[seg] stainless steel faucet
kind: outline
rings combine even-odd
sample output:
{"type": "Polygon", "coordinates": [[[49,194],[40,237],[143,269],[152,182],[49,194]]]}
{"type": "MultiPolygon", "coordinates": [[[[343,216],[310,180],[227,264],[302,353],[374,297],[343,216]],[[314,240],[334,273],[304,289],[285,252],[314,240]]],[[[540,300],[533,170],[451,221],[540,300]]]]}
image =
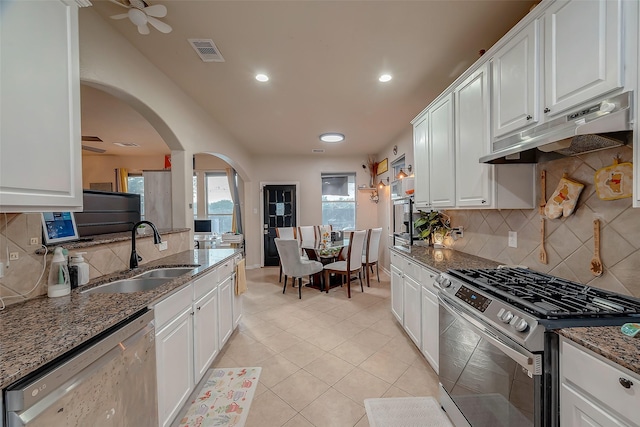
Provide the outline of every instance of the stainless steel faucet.
{"type": "Polygon", "coordinates": [[[130,257],[130,269],[138,268],[138,263],[142,258],[137,255],[136,250],[136,231],[138,226],[142,224],[146,224],[150,225],[153,231],[154,237],[154,244],[159,244],[162,242],[161,237],[157,230],[156,226],[150,221],[143,220],[138,222],[133,226],[132,233],[132,249],[130,257]]]}

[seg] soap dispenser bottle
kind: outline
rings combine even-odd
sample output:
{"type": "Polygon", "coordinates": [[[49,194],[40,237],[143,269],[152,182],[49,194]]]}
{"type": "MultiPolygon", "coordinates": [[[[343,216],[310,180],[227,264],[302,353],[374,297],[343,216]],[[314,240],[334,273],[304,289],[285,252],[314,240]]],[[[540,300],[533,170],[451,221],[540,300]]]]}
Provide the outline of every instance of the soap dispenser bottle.
{"type": "Polygon", "coordinates": [[[78,285],[86,285],[89,281],[89,265],[84,260],[83,256],[87,252],[78,252],[71,256],[69,264],[71,266],[77,266],[78,270],[78,285]]]}
{"type": "Polygon", "coordinates": [[[58,297],[68,295],[70,292],[70,277],[66,258],[63,254],[63,249],[60,247],[56,247],[54,251],[48,278],[48,292],[47,290],[48,297],[58,297]]]}

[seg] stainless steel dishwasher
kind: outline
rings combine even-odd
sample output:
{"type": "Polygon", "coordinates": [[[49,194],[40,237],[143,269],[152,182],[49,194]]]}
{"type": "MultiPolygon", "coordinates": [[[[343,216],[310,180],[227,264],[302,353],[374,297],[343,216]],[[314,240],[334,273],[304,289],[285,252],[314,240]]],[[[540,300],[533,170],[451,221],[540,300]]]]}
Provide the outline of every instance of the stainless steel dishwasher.
{"type": "Polygon", "coordinates": [[[94,426],[157,426],[157,399],[153,312],[148,310],[142,315],[111,331],[106,332],[104,337],[72,353],[50,368],[15,383],[6,390],[5,397],[6,418],[8,427],[27,426],[32,427],[45,426],[49,427],[94,426]]]}

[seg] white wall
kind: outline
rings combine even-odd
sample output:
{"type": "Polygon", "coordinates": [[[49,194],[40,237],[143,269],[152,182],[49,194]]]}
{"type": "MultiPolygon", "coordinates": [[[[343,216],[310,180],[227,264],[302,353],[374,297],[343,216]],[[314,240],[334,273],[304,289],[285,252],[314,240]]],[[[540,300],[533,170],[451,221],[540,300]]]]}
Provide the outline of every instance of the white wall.
{"type": "Polygon", "coordinates": [[[144,170],[162,170],[164,167],[164,155],[150,156],[121,156],[101,155],[99,156],[83,156],[82,167],[82,171],[83,189],[89,189],[89,183],[107,182],[111,182],[115,192],[115,176],[114,169],[119,168],[126,168],[129,172],[140,173],[144,170]]]}

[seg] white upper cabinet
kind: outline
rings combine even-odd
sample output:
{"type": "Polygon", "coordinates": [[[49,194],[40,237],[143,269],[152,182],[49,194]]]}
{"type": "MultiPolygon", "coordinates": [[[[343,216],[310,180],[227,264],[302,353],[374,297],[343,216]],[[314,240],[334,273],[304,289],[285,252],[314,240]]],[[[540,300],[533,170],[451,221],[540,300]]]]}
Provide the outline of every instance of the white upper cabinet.
{"type": "Polygon", "coordinates": [[[455,157],[453,115],[453,95],[449,93],[436,102],[428,111],[429,121],[428,132],[429,160],[428,165],[429,175],[431,208],[446,208],[455,206],[455,157]]]}
{"type": "Polygon", "coordinates": [[[20,212],[82,209],[82,191],[79,58],[78,37],[78,5],[72,1],[35,1],[3,0],[0,16],[0,49],[2,53],[2,69],[0,73],[0,84],[2,88],[0,126],[0,212],[20,212]]]}
{"type": "Polygon", "coordinates": [[[492,195],[490,189],[490,184],[492,169],[491,165],[477,162],[479,158],[487,153],[489,149],[489,97],[487,75],[487,67],[485,64],[454,89],[455,119],[455,139],[456,203],[457,207],[480,206],[490,206],[492,202],[492,195]]]}
{"type": "Polygon", "coordinates": [[[429,173],[428,162],[429,156],[427,136],[428,132],[428,116],[424,115],[414,125],[414,161],[415,165],[414,172],[414,186],[415,190],[414,195],[414,199],[417,206],[426,207],[430,205],[429,173]]]}
{"type": "Polygon", "coordinates": [[[539,31],[539,21],[535,20],[505,44],[491,59],[492,81],[493,122],[493,138],[500,137],[538,122],[539,118],[539,31]]]}
{"type": "Polygon", "coordinates": [[[599,0],[587,1],[574,0],[570,1],[556,1],[545,11],[544,18],[544,70],[545,90],[543,106],[543,113],[550,117],[611,91],[623,87],[622,40],[623,33],[621,0],[599,0]]]}

